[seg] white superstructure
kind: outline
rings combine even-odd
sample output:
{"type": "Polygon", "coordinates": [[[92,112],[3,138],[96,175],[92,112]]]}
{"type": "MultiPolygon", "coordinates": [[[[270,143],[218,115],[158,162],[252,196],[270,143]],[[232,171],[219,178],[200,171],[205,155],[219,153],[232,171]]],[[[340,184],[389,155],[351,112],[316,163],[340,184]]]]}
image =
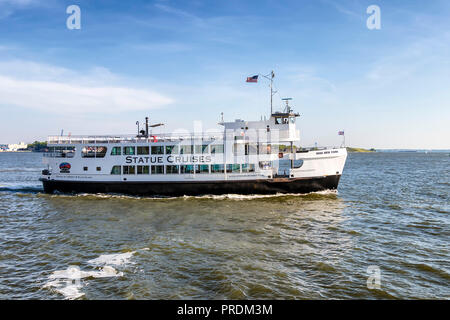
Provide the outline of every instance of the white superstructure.
{"type": "Polygon", "coordinates": [[[299,114],[292,111],[286,98],[286,107],[284,112],[273,112],[267,120],[253,121],[236,120],[232,122],[220,122],[224,131],[217,132],[182,134],[151,134],[147,117],[145,130],[140,130],[138,135],[82,136],[51,136],[48,140],[49,152],[44,154],[45,167],[41,179],[47,192],[59,191],[66,192],[113,192],[137,194],[162,195],[241,193],[276,193],[280,192],[301,193],[329,189],[336,189],[345,164],[347,153],[345,148],[332,148],[317,150],[300,148],[300,136],[296,121],[299,114]]]}

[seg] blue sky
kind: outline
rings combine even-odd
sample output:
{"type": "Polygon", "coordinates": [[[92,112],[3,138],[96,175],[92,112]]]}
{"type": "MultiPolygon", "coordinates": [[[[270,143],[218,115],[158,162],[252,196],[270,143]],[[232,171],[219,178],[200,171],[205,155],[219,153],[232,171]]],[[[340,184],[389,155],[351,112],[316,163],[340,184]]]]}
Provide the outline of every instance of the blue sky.
{"type": "Polygon", "coordinates": [[[165,122],[164,132],[179,129],[192,129],[194,121],[201,120],[205,129],[214,128],[223,111],[225,120],[243,119],[256,120],[269,113],[269,91],[267,83],[247,84],[244,78],[258,73],[267,74],[273,69],[279,94],[275,95],[275,106],[281,106],[280,97],[292,97],[295,110],[302,114],[299,122],[303,145],[339,145],[341,140],[336,131],[345,129],[347,145],[380,148],[450,148],[450,2],[446,0],[414,1],[345,0],[289,1],[276,0],[142,1],[89,0],[85,1],[27,0],[0,0],[0,143],[42,140],[48,135],[61,133],[86,134],[135,133],[135,122],[149,115],[152,122],[165,122]],[[69,30],[66,26],[66,8],[73,3],[81,7],[81,30],[69,30]],[[368,5],[377,4],[381,10],[381,30],[369,30],[366,25],[368,5]]]}

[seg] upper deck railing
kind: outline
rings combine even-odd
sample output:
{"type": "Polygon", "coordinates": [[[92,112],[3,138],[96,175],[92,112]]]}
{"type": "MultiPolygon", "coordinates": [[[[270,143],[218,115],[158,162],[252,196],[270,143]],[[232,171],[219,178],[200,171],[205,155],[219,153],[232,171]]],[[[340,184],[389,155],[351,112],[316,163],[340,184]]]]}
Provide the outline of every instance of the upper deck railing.
{"type": "Polygon", "coordinates": [[[208,132],[190,133],[165,133],[149,135],[148,137],[142,136],[137,136],[132,134],[124,135],[98,135],[92,136],[88,135],[66,136],[49,136],[47,140],[49,145],[85,144],[114,143],[136,143],[159,142],[201,141],[211,141],[228,139],[242,142],[245,141],[254,141],[252,142],[263,141],[284,142],[298,140],[300,137],[292,138],[287,131],[281,131],[273,130],[269,131],[265,130],[232,130],[208,132]]]}
{"type": "Polygon", "coordinates": [[[224,131],[217,131],[219,132],[195,133],[181,133],[159,134],[149,135],[148,137],[138,136],[132,134],[124,135],[97,135],[93,136],[89,135],[63,136],[49,136],[47,140],[48,144],[88,144],[111,143],[136,143],[159,142],[174,142],[186,140],[201,140],[205,141],[220,140],[224,138],[224,131]]]}

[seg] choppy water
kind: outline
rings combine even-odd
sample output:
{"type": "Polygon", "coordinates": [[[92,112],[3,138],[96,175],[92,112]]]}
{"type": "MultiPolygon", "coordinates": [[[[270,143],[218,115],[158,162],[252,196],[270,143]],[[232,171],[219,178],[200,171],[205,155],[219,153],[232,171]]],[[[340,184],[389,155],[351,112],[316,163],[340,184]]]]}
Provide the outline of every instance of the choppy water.
{"type": "Polygon", "coordinates": [[[450,221],[449,215],[450,159],[449,154],[384,153],[368,154],[350,154],[337,194],[329,192],[299,196],[255,196],[189,197],[162,199],[99,195],[45,195],[37,179],[42,166],[40,154],[22,153],[0,153],[0,299],[60,299],[69,298],[92,299],[213,299],[236,299],[401,298],[450,298],[450,259],[449,255],[450,221]],[[380,267],[380,289],[367,289],[368,266],[380,267]]]}

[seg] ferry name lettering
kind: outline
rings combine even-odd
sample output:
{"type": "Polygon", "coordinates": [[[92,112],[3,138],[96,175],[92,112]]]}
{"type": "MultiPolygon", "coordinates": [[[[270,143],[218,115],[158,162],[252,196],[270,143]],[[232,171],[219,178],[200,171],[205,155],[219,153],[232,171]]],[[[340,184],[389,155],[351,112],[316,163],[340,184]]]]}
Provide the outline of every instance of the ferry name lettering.
{"type": "Polygon", "coordinates": [[[126,158],[126,162],[127,164],[134,163],[138,164],[151,163],[163,163],[163,158],[162,156],[146,157],[139,157],[127,156],[126,158]]]}
{"type": "MultiPolygon", "coordinates": [[[[197,163],[207,163],[211,162],[211,156],[207,155],[186,155],[188,156],[182,155],[168,155],[165,160],[169,163],[190,163],[188,162],[197,163]]],[[[138,157],[138,156],[126,156],[125,160],[127,164],[133,164],[131,163],[137,164],[160,163],[164,163],[163,156],[138,157]]]]}
{"type": "Polygon", "coordinates": [[[196,155],[190,156],[181,156],[183,155],[177,156],[173,156],[171,155],[167,157],[167,162],[172,163],[186,163],[184,162],[200,163],[211,162],[211,156],[194,156],[196,155]]]}

